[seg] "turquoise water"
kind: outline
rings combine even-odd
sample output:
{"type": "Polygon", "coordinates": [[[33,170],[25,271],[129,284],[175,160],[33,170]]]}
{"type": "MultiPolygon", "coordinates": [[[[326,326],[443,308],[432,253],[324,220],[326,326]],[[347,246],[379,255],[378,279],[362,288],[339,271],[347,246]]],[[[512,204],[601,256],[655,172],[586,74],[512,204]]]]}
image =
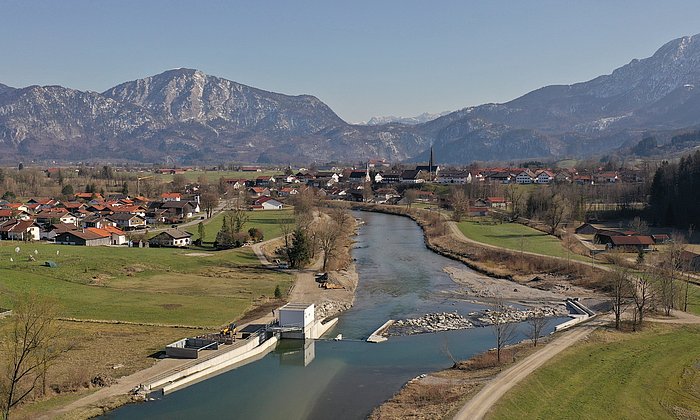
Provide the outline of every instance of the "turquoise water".
{"type": "Polygon", "coordinates": [[[390,338],[386,343],[374,344],[361,341],[387,320],[419,316],[429,312],[456,311],[463,314],[484,308],[477,305],[447,300],[448,292],[457,288],[442,268],[458,264],[434,253],[425,248],[421,229],[411,220],[403,217],[372,213],[355,213],[366,222],[360,229],[353,252],[360,278],[354,307],[341,315],[338,324],[328,335],[343,334],[344,341],[283,341],[276,350],[258,361],[214,377],[148,403],[126,406],[109,414],[105,418],[124,419],[165,419],[213,417],[249,419],[360,419],[366,417],[373,408],[396,393],[405,382],[418,375],[453,365],[446,349],[455,357],[462,359],[495,346],[495,339],[490,328],[483,328],[390,338]]]}

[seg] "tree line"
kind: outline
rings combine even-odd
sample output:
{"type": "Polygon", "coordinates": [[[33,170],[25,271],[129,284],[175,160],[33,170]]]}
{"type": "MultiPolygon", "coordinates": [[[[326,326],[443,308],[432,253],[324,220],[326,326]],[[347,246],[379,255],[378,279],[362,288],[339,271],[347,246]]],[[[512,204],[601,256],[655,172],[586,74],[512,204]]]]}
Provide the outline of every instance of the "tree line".
{"type": "Polygon", "coordinates": [[[653,223],[658,225],[671,226],[684,229],[700,225],[700,172],[700,150],[690,155],[682,158],[677,163],[663,162],[654,175],[651,187],[649,203],[650,217],[653,223]]]}

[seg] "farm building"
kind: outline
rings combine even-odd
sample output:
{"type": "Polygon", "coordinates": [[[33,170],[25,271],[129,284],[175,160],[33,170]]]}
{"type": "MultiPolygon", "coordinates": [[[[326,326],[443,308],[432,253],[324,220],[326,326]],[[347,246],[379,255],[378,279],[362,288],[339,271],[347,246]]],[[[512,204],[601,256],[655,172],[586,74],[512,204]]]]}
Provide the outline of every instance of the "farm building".
{"type": "Polygon", "coordinates": [[[56,244],[87,246],[94,246],[111,245],[111,234],[105,231],[101,231],[101,229],[89,228],[90,229],[85,229],[63,232],[56,235],[55,240],[56,244]]]}
{"type": "Polygon", "coordinates": [[[158,247],[188,247],[191,243],[191,234],[187,232],[176,229],[168,229],[160,233],[149,240],[149,246],[158,247]]]}

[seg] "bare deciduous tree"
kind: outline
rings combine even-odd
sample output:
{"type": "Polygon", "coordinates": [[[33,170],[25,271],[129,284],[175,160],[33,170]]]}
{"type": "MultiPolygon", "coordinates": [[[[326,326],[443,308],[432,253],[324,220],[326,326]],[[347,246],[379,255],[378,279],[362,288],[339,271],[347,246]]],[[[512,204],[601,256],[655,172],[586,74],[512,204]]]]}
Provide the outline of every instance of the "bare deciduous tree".
{"type": "Polygon", "coordinates": [[[567,199],[561,195],[557,194],[552,196],[549,206],[543,216],[544,221],[550,227],[550,234],[555,234],[557,229],[563,221],[569,218],[571,213],[571,205],[567,199]]]}
{"type": "Polygon", "coordinates": [[[629,299],[632,295],[628,273],[626,269],[617,267],[610,273],[610,286],[612,293],[612,304],[615,317],[615,328],[619,330],[621,326],[621,316],[625,309],[629,304],[629,299]]]}
{"type": "Polygon", "coordinates": [[[638,277],[630,277],[632,296],[635,307],[633,327],[636,330],[638,326],[641,327],[643,322],[647,307],[649,303],[653,298],[653,289],[650,281],[646,274],[642,272],[642,275],[638,277]]]}
{"type": "Polygon", "coordinates": [[[55,303],[34,293],[20,295],[14,306],[10,329],[5,335],[2,343],[6,362],[2,367],[2,375],[0,385],[3,415],[5,419],[9,418],[10,410],[34,392],[41,383],[45,386],[46,380],[46,373],[51,364],[61,353],[59,338],[60,331],[55,320],[57,308],[55,303]]]}
{"type": "Polygon", "coordinates": [[[542,312],[537,312],[534,316],[530,317],[527,321],[529,326],[529,337],[533,342],[533,346],[536,347],[538,343],[539,338],[542,334],[542,332],[546,327],[549,321],[542,312]]]}
{"type": "Polygon", "coordinates": [[[211,218],[214,210],[219,203],[219,197],[216,192],[210,191],[212,192],[206,192],[201,195],[201,203],[206,213],[206,218],[211,218]]]}
{"type": "Polygon", "coordinates": [[[502,298],[499,297],[495,299],[493,307],[494,318],[493,319],[492,330],[496,338],[497,362],[501,364],[501,353],[503,348],[514,339],[516,331],[516,324],[510,321],[506,316],[507,310],[507,306],[505,302],[502,298]]]}
{"type": "Polygon", "coordinates": [[[417,200],[418,194],[418,190],[411,188],[412,189],[407,189],[404,193],[404,197],[403,199],[406,204],[407,208],[411,208],[413,203],[417,200]]]}
{"type": "Polygon", "coordinates": [[[675,301],[677,296],[676,289],[676,278],[681,269],[682,263],[682,255],[685,248],[685,238],[681,235],[673,233],[671,242],[661,256],[661,266],[663,269],[658,279],[658,292],[662,307],[666,316],[670,316],[670,312],[675,306],[675,301]]]}
{"type": "Polygon", "coordinates": [[[468,207],[468,199],[464,189],[459,187],[452,189],[450,197],[450,201],[453,211],[453,220],[459,222],[462,218],[467,213],[468,207]]]}
{"type": "Polygon", "coordinates": [[[326,268],[329,261],[334,255],[339,245],[343,229],[336,221],[324,219],[317,224],[315,231],[319,247],[323,253],[323,262],[322,271],[326,271],[326,268]]]}

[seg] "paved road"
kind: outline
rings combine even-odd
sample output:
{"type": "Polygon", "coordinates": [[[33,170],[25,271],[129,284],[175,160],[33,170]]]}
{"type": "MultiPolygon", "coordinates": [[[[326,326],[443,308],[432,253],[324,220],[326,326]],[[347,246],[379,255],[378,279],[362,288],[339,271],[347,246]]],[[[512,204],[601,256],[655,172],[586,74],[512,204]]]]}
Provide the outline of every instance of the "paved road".
{"type": "Polygon", "coordinates": [[[599,326],[601,321],[592,321],[587,324],[567,331],[550,343],[546,344],[543,348],[510,368],[502,372],[489,382],[484,388],[465,404],[455,416],[455,420],[476,420],[483,419],[486,414],[503,395],[534,371],[557,354],[588,336],[591,332],[599,326]]]}

